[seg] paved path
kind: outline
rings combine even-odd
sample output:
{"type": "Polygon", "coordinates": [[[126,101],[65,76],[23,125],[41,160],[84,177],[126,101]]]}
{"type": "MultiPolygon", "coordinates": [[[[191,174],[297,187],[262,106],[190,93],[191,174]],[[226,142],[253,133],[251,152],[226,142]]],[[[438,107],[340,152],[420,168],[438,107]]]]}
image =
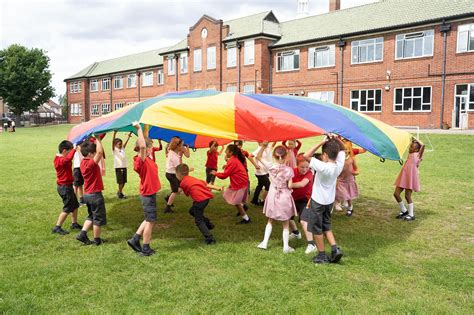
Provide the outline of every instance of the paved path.
{"type": "MultiPolygon", "coordinates": [[[[455,135],[474,135],[474,129],[465,130],[451,129],[446,130],[442,129],[420,129],[419,131],[420,135],[421,133],[430,134],[436,134],[455,135]]],[[[417,131],[416,129],[402,129],[412,133],[413,133],[417,131]]]]}

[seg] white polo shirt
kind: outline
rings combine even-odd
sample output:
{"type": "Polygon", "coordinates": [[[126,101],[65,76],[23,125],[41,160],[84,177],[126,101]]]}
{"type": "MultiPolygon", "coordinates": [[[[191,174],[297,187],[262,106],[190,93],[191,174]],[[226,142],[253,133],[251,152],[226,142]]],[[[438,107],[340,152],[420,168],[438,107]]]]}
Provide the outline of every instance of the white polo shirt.
{"type": "Polygon", "coordinates": [[[345,158],[345,151],[340,151],[337,156],[336,163],[328,162],[323,162],[315,158],[312,158],[309,166],[316,171],[315,178],[313,184],[312,194],[311,198],[318,203],[322,205],[329,205],[335,201],[335,194],[337,178],[342,171],[344,166],[345,158]]]}

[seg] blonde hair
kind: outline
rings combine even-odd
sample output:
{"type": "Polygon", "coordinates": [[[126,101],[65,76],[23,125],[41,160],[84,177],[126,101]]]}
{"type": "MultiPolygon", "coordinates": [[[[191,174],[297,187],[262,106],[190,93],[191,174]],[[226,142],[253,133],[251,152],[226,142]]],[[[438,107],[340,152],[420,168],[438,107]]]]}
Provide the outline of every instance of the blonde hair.
{"type": "Polygon", "coordinates": [[[183,142],[182,139],[178,138],[179,137],[175,137],[171,139],[169,143],[168,149],[173,151],[177,149],[182,142],[183,142]]]}

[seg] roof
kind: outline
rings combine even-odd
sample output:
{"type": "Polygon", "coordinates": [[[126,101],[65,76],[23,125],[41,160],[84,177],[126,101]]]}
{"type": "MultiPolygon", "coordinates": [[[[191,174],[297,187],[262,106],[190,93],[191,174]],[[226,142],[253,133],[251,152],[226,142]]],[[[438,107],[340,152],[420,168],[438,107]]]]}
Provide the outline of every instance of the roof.
{"type": "Polygon", "coordinates": [[[161,53],[160,52],[161,56],[171,53],[181,51],[187,50],[188,48],[187,42],[187,38],[182,40],[176,44],[166,49],[163,49],[161,53]]]}
{"type": "Polygon", "coordinates": [[[61,108],[63,107],[59,104],[50,99],[49,98],[48,102],[47,102],[50,107],[61,108]]]}
{"type": "Polygon", "coordinates": [[[229,35],[223,40],[226,41],[241,38],[250,37],[256,35],[268,35],[276,37],[280,37],[279,22],[275,16],[272,11],[268,11],[248,16],[227,21],[224,22],[224,25],[229,25],[229,35]]]}
{"type": "Polygon", "coordinates": [[[83,69],[77,73],[65,79],[65,81],[68,80],[86,77],[93,77],[113,73],[145,68],[155,66],[163,65],[163,58],[160,53],[168,48],[162,48],[145,52],[116,58],[94,63],[83,69]]]}
{"type": "Polygon", "coordinates": [[[382,0],[378,2],[299,19],[287,21],[280,24],[281,34],[281,39],[274,43],[272,47],[276,47],[325,39],[335,38],[352,34],[356,34],[426,23],[439,20],[474,15],[474,0],[382,0]]]}

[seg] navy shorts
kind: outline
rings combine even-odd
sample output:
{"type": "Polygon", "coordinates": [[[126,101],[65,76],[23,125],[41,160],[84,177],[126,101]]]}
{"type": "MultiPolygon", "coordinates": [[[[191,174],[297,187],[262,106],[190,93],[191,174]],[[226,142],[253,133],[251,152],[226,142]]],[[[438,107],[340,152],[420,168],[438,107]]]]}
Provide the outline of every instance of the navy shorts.
{"type": "Polygon", "coordinates": [[[171,190],[174,193],[178,193],[180,185],[180,183],[176,176],[176,174],[168,173],[166,173],[166,177],[170,184],[171,190]]]}
{"type": "Polygon", "coordinates": [[[88,215],[87,220],[93,221],[93,225],[99,226],[106,225],[106,215],[105,202],[103,196],[101,192],[90,194],[84,194],[84,200],[86,203],[88,211],[88,215]]]}
{"type": "Polygon", "coordinates": [[[123,184],[127,183],[127,168],[115,168],[116,180],[117,184],[123,184]]]}
{"type": "Polygon", "coordinates": [[[74,180],[73,184],[76,188],[77,187],[83,186],[84,182],[84,180],[82,174],[80,170],[80,168],[74,168],[73,171],[74,180]]]}
{"type": "Polygon", "coordinates": [[[145,221],[150,222],[155,222],[157,219],[156,197],[156,194],[151,194],[153,195],[140,195],[140,197],[142,205],[144,211],[144,215],[145,221]]]}
{"type": "Polygon", "coordinates": [[[61,198],[62,198],[63,204],[63,212],[70,213],[77,209],[79,206],[79,204],[73,188],[72,185],[58,185],[57,187],[57,191],[61,198]]]}
{"type": "Polygon", "coordinates": [[[308,231],[314,234],[319,235],[324,234],[322,233],[331,230],[331,211],[333,203],[326,205],[322,205],[313,200],[311,200],[310,208],[308,210],[308,231]]]}

